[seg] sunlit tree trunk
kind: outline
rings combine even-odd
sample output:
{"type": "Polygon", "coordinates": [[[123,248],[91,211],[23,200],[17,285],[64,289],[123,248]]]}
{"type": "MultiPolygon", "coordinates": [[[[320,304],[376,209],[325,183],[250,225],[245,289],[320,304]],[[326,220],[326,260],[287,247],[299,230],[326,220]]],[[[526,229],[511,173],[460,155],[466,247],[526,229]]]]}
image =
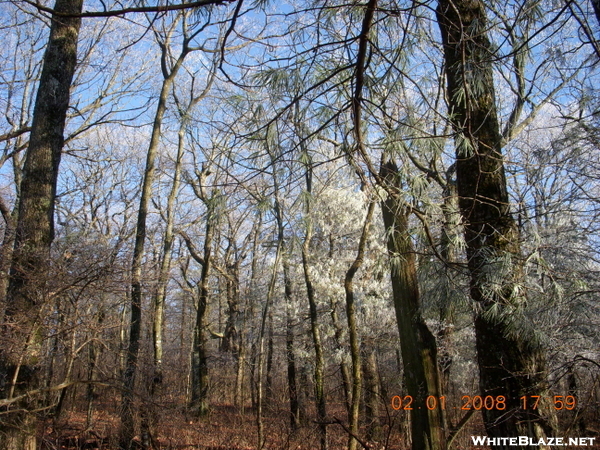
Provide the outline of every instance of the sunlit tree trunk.
{"type": "Polygon", "coordinates": [[[196,169],[197,183],[191,184],[197,197],[206,205],[206,218],[204,242],[202,255],[197,254],[189,237],[183,234],[186,244],[191,255],[202,267],[200,281],[197,288],[198,298],[196,313],[196,320],[194,328],[191,361],[191,395],[189,407],[193,414],[199,417],[209,414],[209,395],[208,344],[207,340],[208,328],[207,320],[209,309],[209,283],[213,262],[212,250],[218,212],[216,207],[217,191],[213,191],[209,196],[206,190],[206,179],[211,173],[207,164],[203,164],[201,170],[196,169]]]}
{"type": "MultiPolygon", "coordinates": [[[[11,399],[37,388],[40,382],[37,375],[36,366],[40,361],[41,334],[39,330],[39,315],[47,296],[48,271],[50,264],[50,248],[54,235],[54,206],[58,173],[64,141],[64,130],[70,98],[70,89],[77,62],[77,46],[81,20],[77,17],[59,17],[53,14],[33,116],[29,146],[27,150],[20,190],[19,209],[15,232],[15,242],[5,308],[7,328],[3,325],[1,339],[3,343],[0,352],[0,398],[11,399]]],[[[33,450],[37,449],[36,432],[37,421],[35,414],[36,398],[25,397],[12,407],[18,411],[4,416],[0,424],[0,448],[7,450],[33,450]]],[[[57,0],[54,7],[56,12],[78,14],[82,9],[83,0],[57,0]]]]}
{"type": "MultiPolygon", "coordinates": [[[[484,409],[483,414],[487,433],[493,437],[529,436],[541,439],[553,430],[541,409],[523,409],[520,404],[523,396],[539,395],[547,398],[547,375],[543,350],[523,321],[522,309],[526,300],[523,288],[518,231],[510,210],[502,152],[502,138],[497,117],[492,66],[492,50],[488,39],[484,2],[473,0],[444,1],[438,3],[437,17],[443,40],[450,115],[455,134],[457,181],[460,209],[462,214],[471,282],[470,293],[477,306],[475,316],[475,328],[480,378],[481,396],[505,397],[506,409],[484,409]]],[[[504,446],[492,446],[499,449],[504,446]]]]}
{"type": "Polygon", "coordinates": [[[169,55],[168,48],[170,36],[168,36],[166,42],[162,44],[161,64],[163,75],[163,80],[153,124],[151,139],[147,150],[145,167],[137,219],[136,234],[131,267],[131,287],[130,310],[129,341],[127,348],[125,367],[123,375],[123,389],[120,415],[121,421],[121,427],[119,441],[120,448],[124,450],[131,448],[135,431],[133,401],[141,332],[142,308],[142,265],[146,235],[146,224],[155,172],[155,163],[161,136],[161,129],[164,116],[167,109],[167,100],[172,86],[177,74],[189,52],[188,42],[184,43],[180,55],[171,68],[169,68],[169,55]]]}
{"type": "Polygon", "coordinates": [[[368,441],[379,441],[382,436],[382,431],[381,422],[379,417],[380,413],[381,394],[377,361],[376,344],[371,340],[365,340],[362,350],[364,355],[363,361],[364,383],[365,420],[367,425],[366,437],[368,441]]]}
{"type": "Polygon", "coordinates": [[[349,422],[351,435],[349,437],[348,446],[348,450],[356,450],[358,442],[354,436],[357,436],[359,432],[359,418],[361,398],[362,381],[361,347],[357,321],[353,280],[355,275],[360,268],[364,260],[364,255],[369,231],[375,206],[375,202],[369,202],[368,208],[363,228],[360,239],[356,257],[351,266],[346,273],[344,284],[346,304],[346,311],[349,334],[351,359],[352,361],[352,389],[351,404],[349,412],[349,422]]]}
{"type": "Polygon", "coordinates": [[[412,448],[416,450],[444,450],[446,429],[444,413],[442,408],[429,409],[425,407],[428,395],[438,399],[442,396],[440,377],[437,362],[437,351],[435,339],[421,315],[420,300],[413,245],[408,223],[409,209],[401,197],[398,170],[393,161],[382,165],[380,175],[386,185],[387,197],[382,203],[383,220],[388,237],[387,247],[391,258],[391,277],[395,311],[399,333],[405,383],[408,395],[412,396],[415,406],[411,413],[412,448]]]}
{"type": "Polygon", "coordinates": [[[211,258],[212,250],[212,242],[214,235],[214,219],[213,214],[209,213],[207,219],[205,231],[204,251],[203,256],[204,264],[202,265],[201,278],[198,288],[198,300],[196,318],[193,337],[192,359],[191,372],[191,390],[190,409],[196,416],[201,417],[209,413],[209,400],[208,393],[209,383],[208,360],[207,337],[207,325],[206,321],[209,305],[209,279],[212,262],[211,258]]]}
{"type": "Polygon", "coordinates": [[[144,406],[141,416],[143,441],[152,442],[154,438],[153,434],[159,415],[156,414],[156,404],[159,397],[163,379],[163,335],[165,302],[171,267],[172,248],[174,239],[175,205],[181,178],[181,168],[184,151],[185,135],[185,120],[180,126],[178,133],[178,143],[177,152],[173,174],[173,180],[167,200],[167,206],[164,219],[165,225],[157,286],[152,296],[153,315],[152,324],[153,364],[149,390],[149,400],[144,406]]]}

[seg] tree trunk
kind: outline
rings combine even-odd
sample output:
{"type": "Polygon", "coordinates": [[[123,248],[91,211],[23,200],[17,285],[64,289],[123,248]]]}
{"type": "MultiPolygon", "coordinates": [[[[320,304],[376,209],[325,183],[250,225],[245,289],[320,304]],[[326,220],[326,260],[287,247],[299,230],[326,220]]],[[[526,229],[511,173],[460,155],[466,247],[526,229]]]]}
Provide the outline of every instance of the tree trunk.
{"type": "MultiPolygon", "coordinates": [[[[11,324],[10,328],[1,328],[3,347],[0,354],[0,397],[8,399],[36,388],[39,383],[37,366],[40,356],[41,332],[37,328],[39,315],[46,297],[51,242],[54,236],[54,206],[58,173],[64,141],[64,130],[70,98],[70,89],[77,62],[77,45],[81,21],[79,17],[59,18],[53,14],[48,44],[44,57],[43,64],[33,116],[33,120],[20,191],[19,210],[15,233],[15,242],[5,307],[6,321],[11,324]]],[[[4,415],[0,427],[0,448],[8,450],[33,450],[37,448],[36,432],[37,420],[34,412],[36,399],[27,398],[14,406],[16,410],[23,411],[4,415]]],[[[82,9],[83,0],[57,0],[54,7],[57,12],[78,14],[82,9]]]]}
{"type": "MultiPolygon", "coordinates": [[[[257,448],[264,448],[265,442],[263,412],[264,400],[263,380],[264,362],[264,344],[267,321],[269,315],[277,278],[277,272],[281,257],[283,246],[283,241],[278,238],[274,263],[266,297],[262,311],[261,318],[261,323],[259,332],[257,349],[256,378],[256,419],[258,435],[258,443],[257,448]]],[[[275,195],[274,210],[275,214],[281,214],[281,208],[277,194],[275,195]]],[[[279,191],[275,180],[275,194],[279,191]]]]}
{"type": "Polygon", "coordinates": [[[456,281],[452,279],[456,276],[456,269],[448,266],[457,262],[457,248],[456,241],[459,236],[460,224],[460,213],[455,183],[449,174],[446,178],[446,185],[444,189],[444,198],[442,207],[444,219],[440,241],[440,253],[446,266],[442,277],[442,288],[441,301],[439,307],[439,317],[440,327],[437,334],[438,358],[442,381],[442,392],[447,393],[450,385],[450,373],[453,361],[453,342],[455,314],[457,299],[455,286],[456,281]]]}
{"type": "Polygon", "coordinates": [[[324,368],[325,368],[323,347],[322,345],[318,320],[318,315],[315,291],[309,269],[309,259],[312,235],[312,227],[311,218],[309,217],[311,209],[310,204],[312,192],[312,167],[309,165],[306,170],[307,194],[305,213],[305,218],[307,223],[304,240],[302,248],[302,263],[309,307],[309,312],[311,327],[311,331],[315,353],[315,367],[314,371],[315,393],[315,399],[317,410],[317,421],[319,425],[320,450],[327,450],[328,446],[326,415],[325,378],[324,368]]]}
{"type": "MultiPolygon", "coordinates": [[[[86,430],[90,430],[93,425],[93,413],[94,409],[93,404],[96,395],[94,383],[97,377],[97,372],[98,362],[102,352],[103,347],[99,343],[94,340],[88,344],[88,363],[87,376],[90,383],[87,384],[86,389],[86,400],[87,404],[86,411],[86,430]]],[[[98,329],[101,329],[105,317],[105,313],[102,310],[98,312],[98,320],[97,318],[98,329]]],[[[91,337],[95,339],[96,338],[95,333],[91,337]]]]}
{"type": "MultiPolygon", "coordinates": [[[[345,405],[348,414],[350,417],[352,405],[352,386],[350,370],[347,359],[347,355],[343,354],[342,359],[339,364],[345,405]]],[[[330,315],[332,320],[332,324],[334,329],[334,337],[339,350],[346,346],[344,340],[344,331],[338,317],[337,309],[338,303],[335,297],[331,297],[331,311],[330,315]]]]}
{"type": "Polygon", "coordinates": [[[137,219],[136,234],[131,267],[131,283],[129,343],[126,353],[125,369],[123,375],[123,387],[121,409],[120,413],[121,425],[119,444],[121,449],[126,450],[130,449],[135,432],[133,404],[134,392],[140,341],[142,313],[142,264],[146,234],[146,223],[149,205],[152,194],[152,184],[154,180],[156,158],[161,135],[161,126],[167,107],[167,99],[176,75],[189,51],[188,45],[184,43],[179,57],[168,73],[168,42],[161,45],[162,51],[161,55],[164,78],[154,119],[152,133],[146,156],[146,162],[137,219]]]}
{"type": "MultiPolygon", "coordinates": [[[[292,293],[292,281],[290,276],[290,272],[287,249],[284,247],[282,261],[284,280],[284,292],[286,303],[286,343],[287,377],[289,394],[290,412],[290,426],[293,431],[297,430],[301,424],[301,417],[300,404],[298,395],[297,378],[296,360],[294,348],[294,319],[292,313],[293,302],[292,293]]],[[[279,213],[277,219],[280,239],[283,241],[283,221],[279,213]]]]}
{"type": "Polygon", "coordinates": [[[173,180],[167,201],[166,220],[157,286],[153,296],[153,314],[152,331],[153,353],[153,364],[149,390],[149,400],[143,405],[142,422],[142,434],[144,442],[153,441],[153,431],[157,424],[158,416],[155,411],[163,380],[163,338],[164,314],[166,294],[171,268],[171,257],[174,238],[174,223],[176,198],[180,185],[182,160],[184,151],[185,135],[185,121],[180,124],[178,135],[178,146],[173,175],[173,180]]]}
{"type": "Polygon", "coordinates": [[[364,370],[364,388],[365,417],[367,425],[367,429],[366,436],[368,441],[379,441],[382,436],[382,429],[380,419],[380,408],[381,396],[376,353],[375,348],[375,343],[367,339],[363,349],[365,356],[363,364],[364,370]]]}
{"type": "Polygon", "coordinates": [[[15,237],[16,223],[18,216],[18,205],[10,212],[1,197],[0,199],[0,206],[5,223],[4,233],[2,241],[0,245],[0,327],[4,319],[4,314],[6,307],[7,295],[9,283],[9,274],[12,261],[15,237]]]}
{"type": "Polygon", "coordinates": [[[274,393],[273,388],[273,367],[274,345],[274,332],[273,319],[272,308],[268,314],[268,322],[267,345],[266,371],[265,388],[265,396],[266,404],[271,405],[273,404],[274,393]]]}
{"type": "Polygon", "coordinates": [[[243,395],[244,361],[250,359],[250,394],[252,407],[256,407],[255,376],[255,353],[256,344],[250,345],[250,352],[248,352],[248,344],[245,331],[253,319],[255,310],[255,295],[257,274],[258,252],[260,236],[260,232],[262,227],[262,213],[259,211],[253,225],[252,250],[252,255],[250,273],[250,278],[246,294],[247,304],[243,317],[243,325],[240,334],[240,357],[238,361],[238,374],[236,378],[236,391],[241,402],[242,412],[245,401],[245,396],[243,395]]]}
{"type": "MultiPolygon", "coordinates": [[[[198,418],[209,414],[209,402],[208,391],[209,385],[207,335],[207,320],[209,305],[209,280],[212,263],[212,243],[214,235],[215,215],[212,199],[209,199],[203,194],[207,208],[207,214],[201,278],[198,288],[198,301],[192,353],[191,380],[191,390],[190,409],[198,418]]],[[[203,169],[203,174],[208,172],[203,169]]]]}
{"type": "Polygon", "coordinates": [[[356,450],[359,441],[353,436],[358,436],[359,432],[359,419],[362,384],[362,375],[360,343],[356,316],[353,280],[356,273],[360,268],[363,262],[365,249],[369,231],[375,206],[375,202],[370,202],[368,208],[357,252],[357,256],[346,274],[344,284],[346,304],[346,311],[349,334],[351,358],[352,362],[352,394],[351,407],[349,413],[350,434],[348,444],[348,450],[356,450]]]}
{"type": "Polygon", "coordinates": [[[239,357],[239,336],[238,325],[240,314],[239,304],[240,302],[240,295],[239,284],[240,286],[239,271],[241,260],[238,256],[233,256],[237,259],[232,263],[227,264],[228,277],[226,280],[227,306],[227,317],[223,334],[223,338],[221,344],[221,351],[226,352],[230,352],[239,357]]]}
{"type": "MultiPolygon", "coordinates": [[[[244,384],[246,356],[246,346],[244,333],[240,331],[238,339],[238,354],[236,364],[236,379],[235,383],[234,406],[240,409],[242,415],[243,414],[245,405],[244,384]]],[[[242,325],[242,329],[244,328],[245,320],[242,325]]]]}
{"type": "Polygon", "coordinates": [[[426,405],[427,397],[432,396],[438,400],[442,393],[437,361],[437,352],[435,339],[422,318],[420,308],[420,300],[414,254],[408,222],[409,212],[408,206],[401,200],[399,189],[398,169],[392,161],[381,166],[381,178],[386,183],[387,199],[382,202],[383,219],[388,238],[387,246],[391,259],[391,275],[394,303],[400,339],[404,373],[404,380],[408,394],[413,398],[414,407],[411,412],[412,448],[416,450],[443,450],[445,446],[446,424],[442,408],[427,409],[426,405]]]}
{"type": "MultiPolygon", "coordinates": [[[[450,113],[455,134],[458,196],[464,225],[469,270],[471,277],[470,295],[476,303],[475,328],[482,396],[505,397],[506,409],[492,409],[483,411],[486,430],[491,437],[528,436],[541,439],[553,431],[550,423],[539,409],[522,409],[520,397],[534,395],[547,396],[547,375],[543,350],[524,324],[522,310],[526,300],[521,284],[523,275],[520,262],[518,232],[510,210],[501,146],[502,140],[496,111],[491,48],[486,33],[486,20],[483,2],[471,0],[439,1],[437,16],[443,41],[450,113]]],[[[495,449],[504,448],[498,444],[495,449]]]]}

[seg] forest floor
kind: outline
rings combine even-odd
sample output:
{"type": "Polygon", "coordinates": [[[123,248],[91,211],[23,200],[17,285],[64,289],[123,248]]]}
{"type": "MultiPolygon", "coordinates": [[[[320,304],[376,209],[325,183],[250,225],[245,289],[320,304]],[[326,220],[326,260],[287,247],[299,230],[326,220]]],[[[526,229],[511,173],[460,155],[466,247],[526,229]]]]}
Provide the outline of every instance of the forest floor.
{"type": "MultiPolygon", "coordinates": [[[[165,408],[157,412],[158,422],[155,431],[154,441],[156,450],[176,450],[256,450],[258,437],[255,411],[249,407],[242,411],[229,405],[213,405],[209,416],[201,419],[193,418],[174,408],[165,408]]],[[[43,450],[117,450],[118,418],[116,414],[105,412],[114,408],[110,407],[95,411],[92,426],[86,428],[86,413],[79,411],[70,411],[58,425],[55,421],[46,423],[44,430],[40,430],[43,450]]],[[[295,432],[290,431],[288,411],[271,408],[267,408],[264,419],[265,433],[265,443],[262,449],[285,450],[313,450],[319,448],[318,424],[308,423],[295,432]]],[[[401,436],[400,416],[386,418],[382,428],[382,436],[379,442],[368,442],[372,449],[405,450],[401,436]]],[[[328,440],[330,450],[347,449],[348,433],[340,423],[334,423],[338,417],[341,423],[345,423],[345,411],[340,407],[338,411],[330,408],[331,423],[328,427],[328,440]]],[[[136,436],[136,442],[141,443],[140,437],[136,436]]]]}
{"type": "MultiPolygon", "coordinates": [[[[161,405],[155,412],[154,443],[152,450],[257,450],[258,437],[255,411],[250,406],[242,410],[227,404],[213,404],[209,415],[201,419],[190,417],[181,407],[161,405]]],[[[73,408],[59,421],[48,419],[39,432],[42,437],[42,450],[117,450],[119,419],[117,413],[118,402],[113,401],[98,401],[91,425],[87,426],[87,418],[83,408],[73,408]]],[[[319,448],[318,424],[309,421],[297,431],[291,432],[288,411],[283,403],[277,406],[273,404],[264,411],[265,443],[261,450],[315,450],[319,448]]],[[[410,450],[406,438],[406,430],[409,425],[405,411],[384,410],[381,416],[382,432],[378,442],[364,442],[371,450],[410,450]]],[[[345,428],[346,414],[343,404],[329,404],[328,411],[331,423],[328,427],[329,450],[343,450],[347,448],[348,434],[345,428]]],[[[452,445],[454,450],[473,450],[471,435],[485,435],[480,413],[474,414],[452,445]]],[[[451,423],[457,423],[460,418],[457,412],[448,417],[451,423]]],[[[594,445],[586,448],[600,449],[600,438],[594,445]]],[[[137,448],[142,449],[140,436],[136,436],[137,448]]],[[[360,437],[364,437],[366,430],[362,427],[360,437]]]]}

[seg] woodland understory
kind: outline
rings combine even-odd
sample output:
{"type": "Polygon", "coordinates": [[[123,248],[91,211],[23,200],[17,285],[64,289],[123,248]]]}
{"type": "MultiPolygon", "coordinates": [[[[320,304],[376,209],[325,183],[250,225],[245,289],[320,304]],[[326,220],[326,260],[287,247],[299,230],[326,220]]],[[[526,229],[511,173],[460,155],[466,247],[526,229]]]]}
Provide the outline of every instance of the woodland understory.
{"type": "Polygon", "coordinates": [[[600,6],[599,0],[365,0],[337,1],[287,0],[7,0],[0,2],[0,312],[0,450],[319,449],[453,450],[460,449],[527,450],[533,446],[502,441],[520,435],[549,450],[551,438],[579,439],[600,449],[600,6]],[[476,445],[473,436],[490,437],[490,444],[476,445]]]}

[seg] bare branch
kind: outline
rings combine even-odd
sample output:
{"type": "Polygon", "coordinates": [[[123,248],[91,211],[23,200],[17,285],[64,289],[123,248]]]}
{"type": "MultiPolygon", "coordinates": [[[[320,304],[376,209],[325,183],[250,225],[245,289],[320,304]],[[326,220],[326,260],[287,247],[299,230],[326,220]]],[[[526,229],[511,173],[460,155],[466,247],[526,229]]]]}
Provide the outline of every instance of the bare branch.
{"type": "Polygon", "coordinates": [[[199,0],[188,3],[160,5],[143,7],[137,7],[125,8],[118,10],[106,11],[86,11],[79,14],[64,12],[58,12],[37,2],[29,0],[21,0],[42,12],[54,15],[56,17],[109,17],[122,16],[131,13],[165,12],[181,10],[195,8],[212,5],[219,5],[225,3],[231,3],[236,0],[199,0]]]}

